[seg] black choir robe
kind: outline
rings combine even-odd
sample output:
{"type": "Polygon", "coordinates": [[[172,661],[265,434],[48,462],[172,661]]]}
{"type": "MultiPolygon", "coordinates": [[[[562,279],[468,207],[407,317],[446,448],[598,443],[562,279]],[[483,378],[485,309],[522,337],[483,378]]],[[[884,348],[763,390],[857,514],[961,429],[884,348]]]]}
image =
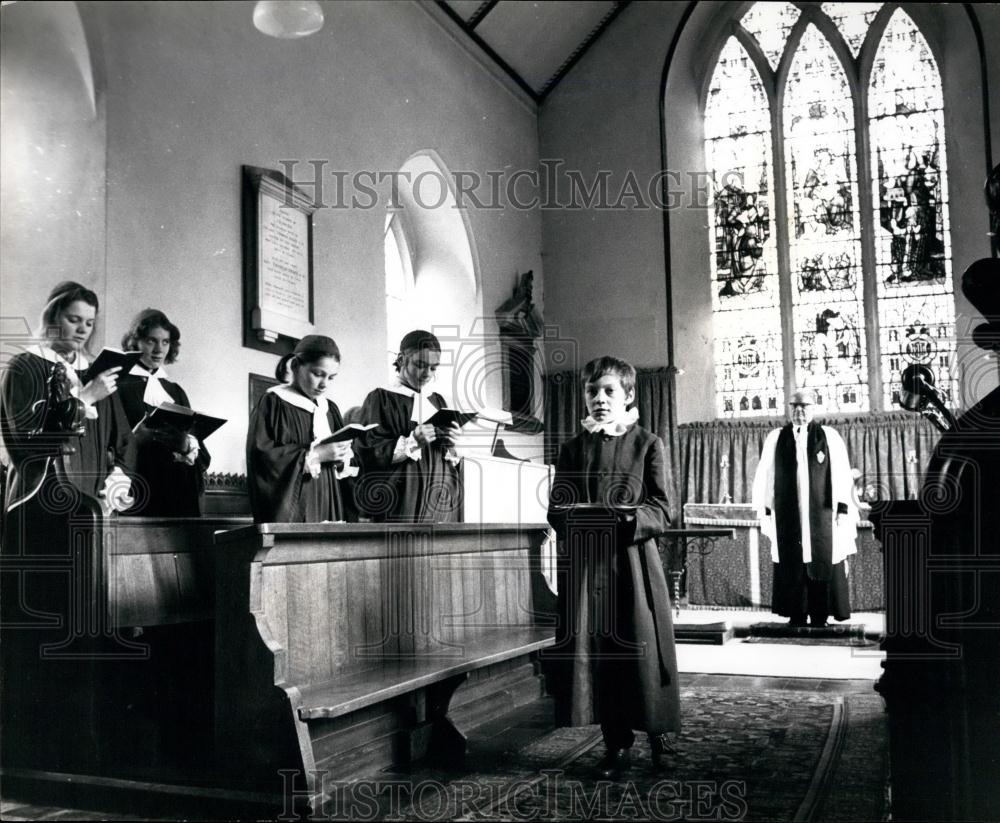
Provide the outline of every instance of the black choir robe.
{"type": "MultiPolygon", "coordinates": [[[[135,471],[141,482],[133,485],[133,493],[136,498],[136,504],[123,514],[168,517],[200,516],[200,499],[204,489],[204,474],[210,463],[211,457],[203,442],[199,441],[199,453],[193,466],[174,459],[172,446],[152,438],[135,438],[135,471]]],[[[147,382],[146,376],[127,374],[119,377],[118,392],[130,427],[134,428],[146,413],[146,407],[143,400],[147,382]]],[[[161,377],[160,383],[175,404],[191,408],[187,395],[179,384],[161,377]]]]}
{"type": "Polygon", "coordinates": [[[562,725],[585,725],[600,721],[602,727],[627,728],[656,734],[680,730],[679,685],[668,589],[655,536],[669,527],[664,448],[661,439],[634,423],[620,436],[583,432],[562,445],[550,494],[549,521],[558,534],[558,620],[555,648],[545,654],[559,672],[552,686],[556,696],[557,722],[562,725]],[[569,514],[557,506],[581,502],[637,505],[631,523],[607,514],[569,514]]]}
{"type": "MultiPolygon", "coordinates": [[[[0,427],[10,463],[5,505],[8,511],[36,495],[50,472],[56,451],[29,438],[28,434],[40,424],[49,379],[56,365],[56,354],[39,349],[37,353],[29,351],[16,355],[3,370],[0,380],[0,427]]],[[[84,492],[96,497],[103,487],[106,478],[117,464],[128,473],[132,472],[131,432],[118,395],[114,393],[93,405],[98,415],[96,419],[83,417],[84,436],[68,438],[73,453],[64,455],[63,462],[69,480],[84,492]]],[[[75,371],[82,380],[86,368],[75,371]]],[[[86,366],[87,362],[81,354],[79,365],[86,366]]]]}
{"type": "MultiPolygon", "coordinates": [[[[446,458],[446,450],[438,441],[421,447],[419,460],[406,459],[398,464],[391,461],[399,438],[408,436],[417,425],[411,418],[415,397],[380,388],[369,393],[363,404],[359,419],[363,423],[379,423],[377,427],[355,440],[354,448],[361,470],[356,489],[355,502],[360,514],[378,522],[456,522],[461,519],[462,505],[460,470],[446,458]]],[[[433,408],[443,408],[447,405],[439,394],[432,393],[425,398],[433,408]]]]}
{"type": "MultiPolygon", "coordinates": [[[[301,407],[284,400],[272,388],[262,397],[251,417],[246,448],[248,489],[254,522],[315,522],[344,520],[344,516],[335,464],[331,461],[323,463],[318,477],[314,478],[304,471],[306,456],[314,439],[312,414],[301,407]]],[[[342,415],[336,404],[328,400],[327,417],[331,432],[343,427],[342,415]]],[[[293,386],[277,387],[289,391],[297,391],[293,386]]],[[[313,402],[301,395],[308,404],[313,402]]]]}
{"type": "Polygon", "coordinates": [[[99,631],[83,637],[75,632],[95,627],[91,619],[100,611],[90,600],[74,558],[74,548],[88,550],[92,508],[56,480],[58,459],[70,484],[96,498],[116,465],[130,475],[130,432],[117,392],[93,404],[97,417],[86,417],[84,403],[71,398],[45,413],[49,379],[59,363],[82,379],[87,361],[81,353],[71,367],[49,349],[37,348],[14,356],[0,372],[0,423],[9,471],[3,514],[2,553],[16,562],[0,578],[0,669],[3,673],[3,697],[0,708],[5,764],[75,772],[77,761],[96,756],[95,742],[80,732],[80,719],[90,712],[114,712],[125,707],[111,706],[107,689],[86,702],[80,700],[80,667],[59,660],[59,653],[117,651],[99,631]],[[66,706],[52,706],[50,696],[59,687],[67,695],[66,706]],[[43,424],[43,415],[54,433],[35,437],[29,435],[43,424]],[[74,746],[55,747],[54,741],[67,734],[74,735],[74,746]],[[83,435],[64,435],[65,429],[83,425],[83,435]],[[42,655],[44,646],[56,650],[53,658],[42,655]],[[69,617],[84,614],[82,625],[69,617]],[[60,713],[68,708],[70,716],[64,721],[60,713]]]}

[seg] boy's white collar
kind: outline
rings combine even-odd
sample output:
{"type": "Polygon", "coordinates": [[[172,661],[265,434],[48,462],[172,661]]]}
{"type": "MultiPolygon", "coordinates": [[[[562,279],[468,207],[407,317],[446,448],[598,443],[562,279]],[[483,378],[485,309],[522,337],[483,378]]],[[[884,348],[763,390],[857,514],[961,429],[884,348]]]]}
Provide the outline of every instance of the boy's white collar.
{"type": "Polygon", "coordinates": [[[586,419],[582,420],[581,424],[586,431],[590,433],[601,433],[615,437],[623,435],[630,427],[638,421],[639,415],[637,408],[633,407],[626,411],[622,417],[615,421],[599,422],[589,415],[586,419]]]}

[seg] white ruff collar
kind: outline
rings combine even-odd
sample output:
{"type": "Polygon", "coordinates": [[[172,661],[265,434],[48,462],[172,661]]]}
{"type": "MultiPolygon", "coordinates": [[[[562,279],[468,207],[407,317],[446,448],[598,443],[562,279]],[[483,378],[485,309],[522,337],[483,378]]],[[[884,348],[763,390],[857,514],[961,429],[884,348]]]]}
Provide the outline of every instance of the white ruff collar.
{"type": "Polygon", "coordinates": [[[606,422],[599,422],[595,420],[590,416],[580,422],[586,431],[590,433],[601,433],[615,437],[623,435],[628,429],[632,425],[638,421],[639,415],[637,409],[634,407],[625,412],[624,416],[618,420],[606,422]]]}
{"type": "Polygon", "coordinates": [[[285,384],[272,387],[267,390],[267,393],[272,393],[276,395],[282,400],[288,403],[312,414],[319,408],[325,416],[328,406],[328,399],[324,396],[320,396],[314,401],[308,398],[290,385],[285,384]]]}

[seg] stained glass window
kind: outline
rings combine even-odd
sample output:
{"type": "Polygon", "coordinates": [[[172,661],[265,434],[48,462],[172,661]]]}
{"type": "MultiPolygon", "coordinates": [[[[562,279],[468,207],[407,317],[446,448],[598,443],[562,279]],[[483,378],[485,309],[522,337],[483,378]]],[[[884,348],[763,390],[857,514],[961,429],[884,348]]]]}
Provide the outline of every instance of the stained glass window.
{"type": "Polygon", "coordinates": [[[786,2],[760,2],[753,5],[744,15],[740,21],[741,26],[758,42],[771,68],[776,70],[791,30],[799,18],[800,12],[793,4],[786,2]]]}
{"type": "Polygon", "coordinates": [[[883,4],[879,3],[853,2],[823,2],[822,7],[823,12],[833,20],[855,58],[857,57],[872,22],[883,4]]]}
{"type": "Polygon", "coordinates": [[[931,365],[938,386],[949,400],[956,396],[954,377],[955,337],[942,92],[938,69],[926,41],[907,14],[897,8],[888,23],[877,50],[868,94],[872,163],[876,179],[872,194],[875,213],[876,271],[884,400],[887,406],[898,402],[899,370],[912,363],[931,365]]]}
{"type": "Polygon", "coordinates": [[[805,30],[792,61],[786,87],[783,112],[785,164],[788,205],[796,385],[815,389],[820,403],[828,410],[857,411],[868,408],[861,258],[853,104],[847,77],[829,42],[812,23],[805,30]]]}
{"type": "Polygon", "coordinates": [[[900,369],[913,362],[930,365],[946,397],[956,399],[954,314],[941,82],[936,64],[921,31],[900,8],[890,16],[881,35],[868,33],[883,3],[755,3],[739,21],[753,42],[729,37],[714,68],[705,107],[705,153],[713,188],[710,262],[715,330],[716,409],[720,417],[782,415],[786,390],[801,386],[815,388],[825,410],[843,412],[891,409],[898,403],[900,369]],[[861,59],[842,64],[821,23],[824,17],[836,26],[854,58],[875,51],[867,94],[856,100],[861,59]],[[766,60],[773,70],[785,59],[790,67],[779,88],[774,75],[762,79],[755,67],[766,60]],[[784,191],[778,193],[788,221],[775,224],[775,163],[781,171],[784,191]],[[874,238],[875,260],[862,262],[862,236],[874,238]],[[861,179],[857,146],[871,151],[864,164],[872,179],[861,179]],[[868,339],[877,341],[878,362],[868,365],[868,339]],[[792,359],[794,372],[783,373],[783,350],[792,359]],[[878,306],[865,311],[865,295],[875,294],[878,306]],[[861,214],[862,199],[873,204],[873,211],[861,214]],[[856,110],[866,119],[855,123],[856,110]]]}
{"type": "Polygon", "coordinates": [[[769,104],[758,72],[736,37],[731,37],[722,51],[710,85],[705,115],[707,165],[712,178],[714,220],[710,264],[713,280],[713,304],[716,314],[715,364],[720,380],[717,395],[717,413],[722,416],[742,416],[783,413],[781,318],[777,260],[769,197],[774,188],[771,164],[771,132],[769,104]]]}

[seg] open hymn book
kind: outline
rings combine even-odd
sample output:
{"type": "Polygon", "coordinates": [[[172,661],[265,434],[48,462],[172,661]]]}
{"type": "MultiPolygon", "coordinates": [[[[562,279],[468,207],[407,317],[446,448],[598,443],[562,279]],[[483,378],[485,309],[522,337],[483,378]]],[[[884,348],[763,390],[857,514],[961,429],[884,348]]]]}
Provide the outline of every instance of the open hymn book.
{"type": "Polygon", "coordinates": [[[365,424],[353,423],[349,423],[316,443],[315,445],[322,445],[353,440],[368,431],[377,427],[378,423],[365,424]]]}
{"type": "Polygon", "coordinates": [[[142,353],[138,351],[127,351],[105,346],[89,366],[84,377],[84,383],[89,382],[101,373],[115,367],[120,367],[120,374],[127,374],[141,359],[142,353]]]}
{"type": "Polygon", "coordinates": [[[203,440],[227,422],[228,420],[197,412],[187,407],[168,402],[163,402],[154,407],[147,406],[147,413],[132,430],[137,431],[143,424],[148,428],[154,429],[169,426],[181,431],[194,435],[198,440],[203,440]]]}
{"type": "Polygon", "coordinates": [[[466,410],[447,408],[435,410],[424,422],[440,428],[448,428],[453,423],[457,423],[461,428],[474,419],[479,419],[496,424],[510,424],[512,420],[511,412],[485,407],[476,410],[466,410]]]}

